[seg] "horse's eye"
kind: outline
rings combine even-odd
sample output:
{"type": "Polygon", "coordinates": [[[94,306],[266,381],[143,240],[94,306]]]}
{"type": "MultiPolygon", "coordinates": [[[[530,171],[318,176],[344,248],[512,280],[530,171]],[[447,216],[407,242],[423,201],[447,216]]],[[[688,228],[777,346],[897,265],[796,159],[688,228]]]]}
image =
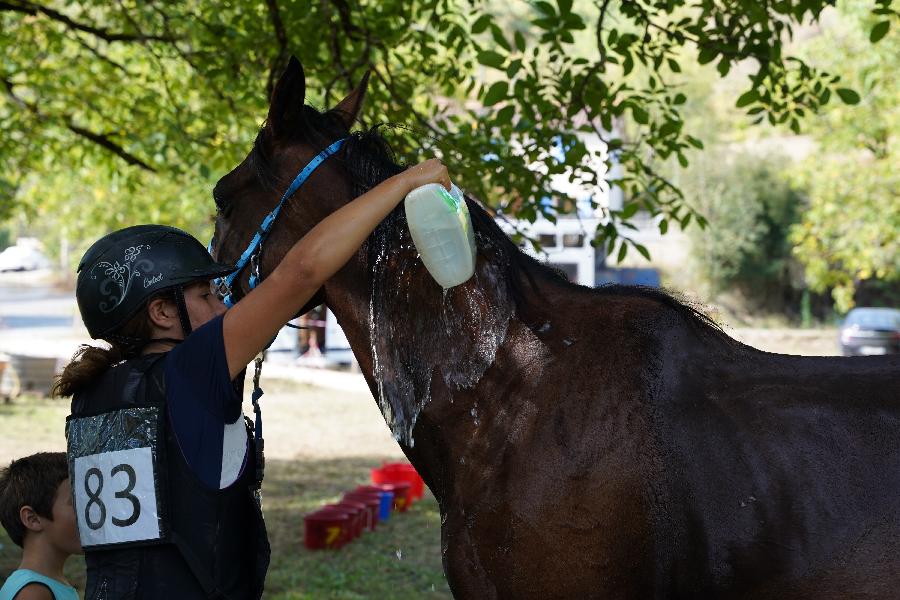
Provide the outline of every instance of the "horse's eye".
{"type": "Polygon", "coordinates": [[[227,208],[227,201],[223,197],[220,190],[218,184],[212,191],[214,202],[219,212],[224,212],[227,208]]]}
{"type": "Polygon", "coordinates": [[[222,203],[222,198],[219,194],[219,187],[215,187],[213,190],[213,200],[216,204],[216,208],[220,210],[223,208],[222,203]]]}

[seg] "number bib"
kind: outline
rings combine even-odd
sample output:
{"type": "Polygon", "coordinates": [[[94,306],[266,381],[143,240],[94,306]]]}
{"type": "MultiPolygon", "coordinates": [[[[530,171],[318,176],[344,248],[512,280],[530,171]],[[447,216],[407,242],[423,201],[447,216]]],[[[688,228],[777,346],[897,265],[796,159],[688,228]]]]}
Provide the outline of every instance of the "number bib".
{"type": "Polygon", "coordinates": [[[74,504],[82,547],[88,549],[116,544],[152,543],[163,540],[167,533],[164,497],[159,470],[161,417],[159,406],[126,408],[88,417],[71,418],[68,423],[68,457],[74,504]]]}

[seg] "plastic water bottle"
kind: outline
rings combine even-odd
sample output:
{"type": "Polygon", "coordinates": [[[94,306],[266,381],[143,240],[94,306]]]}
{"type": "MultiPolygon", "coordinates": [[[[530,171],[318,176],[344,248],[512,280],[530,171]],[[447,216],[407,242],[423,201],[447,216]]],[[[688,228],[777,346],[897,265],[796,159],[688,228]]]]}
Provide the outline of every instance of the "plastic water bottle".
{"type": "Polygon", "coordinates": [[[406,217],[413,241],[426,268],[439,285],[447,289],[463,283],[474,274],[476,251],[474,234],[468,209],[461,191],[453,184],[450,193],[441,184],[431,183],[415,189],[407,195],[404,202],[406,217]]]}

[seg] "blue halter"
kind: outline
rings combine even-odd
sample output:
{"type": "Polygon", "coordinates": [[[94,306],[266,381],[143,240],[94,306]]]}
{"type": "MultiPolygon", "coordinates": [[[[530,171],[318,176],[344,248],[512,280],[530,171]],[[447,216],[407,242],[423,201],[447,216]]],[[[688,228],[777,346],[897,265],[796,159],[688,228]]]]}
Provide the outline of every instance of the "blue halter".
{"type": "MultiPolygon", "coordinates": [[[[283,195],[277,206],[265,217],[250,243],[235,265],[235,271],[225,277],[219,277],[214,280],[215,287],[219,290],[224,302],[230,309],[235,303],[231,286],[249,262],[252,268],[248,284],[251,291],[260,283],[258,260],[262,246],[282,208],[285,203],[305,182],[318,166],[340,149],[346,140],[346,137],[333,143],[311,160],[298,174],[283,195]]],[[[211,255],[213,249],[211,239],[208,249],[211,255]]]]}

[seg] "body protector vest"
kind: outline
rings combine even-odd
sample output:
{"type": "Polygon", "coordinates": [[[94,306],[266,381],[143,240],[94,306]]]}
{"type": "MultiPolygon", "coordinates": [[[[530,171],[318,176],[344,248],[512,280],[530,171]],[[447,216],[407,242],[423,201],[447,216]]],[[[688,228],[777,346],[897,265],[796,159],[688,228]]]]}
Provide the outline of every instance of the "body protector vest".
{"type": "Polygon", "coordinates": [[[260,598],[269,558],[269,546],[259,503],[253,437],[248,435],[249,446],[243,472],[232,485],[220,490],[207,488],[187,465],[167,419],[164,368],[165,354],[150,354],[121,363],[107,370],[96,385],[72,397],[72,413],[67,419],[68,460],[78,526],[87,566],[86,600],[177,599],[212,598],[244,600],[260,598]]]}

